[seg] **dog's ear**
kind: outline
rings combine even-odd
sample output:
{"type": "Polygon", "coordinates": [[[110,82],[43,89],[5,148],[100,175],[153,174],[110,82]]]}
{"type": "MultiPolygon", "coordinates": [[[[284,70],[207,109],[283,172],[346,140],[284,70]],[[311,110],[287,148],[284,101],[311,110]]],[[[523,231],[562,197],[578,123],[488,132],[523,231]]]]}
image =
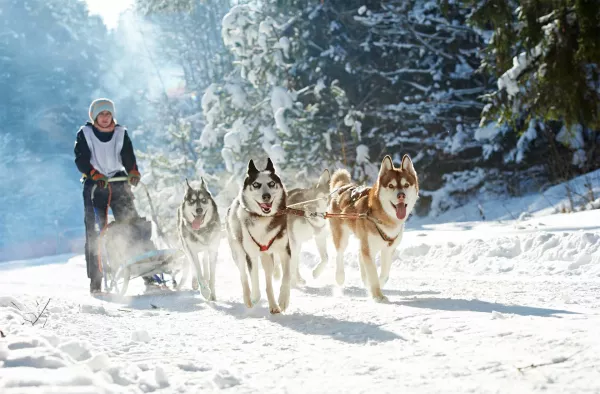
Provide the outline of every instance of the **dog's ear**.
{"type": "Polygon", "coordinates": [[[406,171],[413,174],[417,174],[414,168],[413,163],[409,155],[405,154],[402,159],[401,168],[401,170],[406,171]]]}
{"type": "Polygon", "coordinates": [[[259,172],[259,171],[256,167],[252,159],[250,159],[247,169],[247,174],[250,175],[258,174],[259,172]]]}
{"type": "Polygon", "coordinates": [[[201,179],[201,183],[200,188],[209,195],[212,196],[211,192],[210,191],[206,182],[202,176],[201,179]]]}
{"type": "Polygon", "coordinates": [[[188,179],[186,178],[185,180],[186,182],[188,192],[190,189],[193,189],[189,183],[188,179]]]}
{"type": "Polygon", "coordinates": [[[266,169],[266,171],[268,171],[272,173],[276,172],[275,171],[274,165],[270,158],[268,158],[266,169]]]}
{"type": "Polygon", "coordinates": [[[382,176],[384,172],[392,170],[394,167],[393,162],[391,156],[387,155],[383,159],[379,173],[380,178],[382,176]]]}
{"type": "Polygon", "coordinates": [[[329,187],[330,179],[330,173],[328,169],[325,169],[321,175],[319,179],[316,187],[317,189],[322,188],[327,188],[329,187]]]}

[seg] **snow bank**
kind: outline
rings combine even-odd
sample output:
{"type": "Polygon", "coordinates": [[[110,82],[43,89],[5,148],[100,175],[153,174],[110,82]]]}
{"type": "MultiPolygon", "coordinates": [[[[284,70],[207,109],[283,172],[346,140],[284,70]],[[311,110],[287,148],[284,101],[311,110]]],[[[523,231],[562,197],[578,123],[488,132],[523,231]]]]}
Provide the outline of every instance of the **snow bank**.
{"type": "Polygon", "coordinates": [[[549,187],[545,189],[519,197],[507,198],[495,196],[483,189],[483,174],[479,168],[474,170],[445,175],[445,187],[435,191],[421,191],[421,195],[432,195],[431,211],[428,217],[419,217],[415,216],[410,219],[412,225],[421,225],[453,222],[480,221],[483,213],[486,221],[499,220],[514,220],[524,213],[537,217],[541,217],[558,213],[564,211],[570,211],[571,201],[569,201],[568,190],[571,190],[571,199],[576,210],[591,210],[596,206],[593,202],[600,194],[600,170],[595,171],[572,179],[567,182],[549,187]],[[477,193],[475,198],[471,198],[466,201],[456,198],[455,194],[470,192],[477,193]]]}
{"type": "Polygon", "coordinates": [[[439,245],[432,245],[424,243],[401,247],[395,264],[401,269],[458,272],[477,275],[486,274],[507,274],[532,276],[547,275],[594,277],[600,277],[600,233],[579,231],[570,233],[537,232],[532,234],[507,236],[489,239],[474,238],[462,243],[449,242],[439,245]]]}
{"type": "MultiPolygon", "coordinates": [[[[135,387],[131,388],[125,387],[115,383],[112,377],[103,370],[107,368],[97,369],[88,364],[94,360],[90,351],[85,344],[75,341],[53,344],[51,340],[42,337],[35,328],[23,327],[14,324],[5,329],[6,337],[0,341],[0,392],[7,394],[28,392],[32,393],[55,392],[100,393],[134,393],[139,392],[135,387]]],[[[110,365],[105,362],[104,367],[110,365]]]]}
{"type": "MultiPolygon", "coordinates": [[[[155,365],[144,373],[138,366],[124,364],[122,360],[116,360],[93,344],[85,337],[90,335],[86,326],[90,324],[106,324],[102,317],[98,320],[86,320],[95,318],[83,310],[100,309],[96,307],[76,307],[58,299],[52,300],[58,306],[49,305],[46,315],[34,326],[25,321],[35,310],[27,307],[35,304],[31,299],[21,302],[13,297],[3,296],[0,300],[0,326],[3,336],[0,340],[0,392],[4,394],[19,393],[138,393],[154,391],[169,386],[168,374],[161,365],[155,365]],[[82,320],[86,321],[74,337],[68,334],[72,328],[71,324],[82,320]],[[46,320],[51,321],[46,328],[46,320]]],[[[139,343],[138,346],[145,346],[152,339],[146,330],[136,330],[131,333],[132,341],[139,343]]],[[[113,329],[108,326],[103,330],[108,332],[113,329]]],[[[119,349],[112,349],[112,353],[120,353],[119,349]]],[[[106,347],[111,348],[114,344],[105,343],[106,347]]]]}

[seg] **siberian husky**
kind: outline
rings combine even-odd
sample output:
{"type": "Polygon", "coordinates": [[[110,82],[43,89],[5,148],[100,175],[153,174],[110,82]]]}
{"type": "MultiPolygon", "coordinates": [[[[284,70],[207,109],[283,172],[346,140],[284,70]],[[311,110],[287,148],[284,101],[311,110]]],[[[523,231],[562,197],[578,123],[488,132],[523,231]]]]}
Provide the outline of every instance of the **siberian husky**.
{"type": "MultiPolygon", "coordinates": [[[[417,202],[419,190],[417,174],[409,155],[404,155],[400,167],[395,167],[390,156],[386,156],[382,162],[376,183],[371,187],[359,187],[351,182],[350,174],[345,170],[338,170],[333,174],[331,182],[331,192],[337,191],[331,199],[329,212],[335,214],[355,215],[360,214],[366,215],[362,219],[340,218],[330,218],[330,226],[336,253],[336,280],[339,286],[344,285],[345,277],[343,259],[351,231],[360,241],[359,264],[362,279],[365,286],[369,289],[374,300],[378,302],[387,302],[387,298],[382,293],[381,289],[388,280],[393,252],[400,243],[402,238],[405,222],[417,202]],[[378,278],[375,258],[378,252],[381,252],[381,271],[378,278]]],[[[322,272],[326,261],[322,261],[315,271],[317,276],[322,272]]]]}
{"type": "Polygon", "coordinates": [[[228,209],[227,216],[227,232],[233,258],[239,270],[243,291],[243,299],[246,306],[250,308],[259,302],[261,296],[259,287],[258,262],[259,257],[265,273],[266,291],[271,314],[279,313],[288,307],[290,295],[290,248],[287,229],[287,220],[284,213],[286,207],[287,193],[282,181],[276,173],[273,164],[269,157],[266,169],[259,171],[251,159],[248,165],[245,180],[239,194],[228,209]],[[278,303],[275,300],[272,283],[274,268],[274,262],[275,254],[279,257],[283,272],[278,303]],[[247,270],[250,275],[252,288],[249,286],[247,270]]]}
{"type": "MultiPolygon", "coordinates": [[[[322,263],[328,259],[326,242],[328,232],[326,219],[317,217],[309,218],[289,214],[287,220],[291,252],[291,263],[290,267],[292,279],[291,285],[304,285],[306,282],[301,276],[298,262],[302,244],[314,237],[322,263]]],[[[324,212],[327,210],[329,190],[330,176],[329,170],[325,169],[318,181],[314,186],[307,188],[300,188],[289,190],[287,200],[289,205],[295,204],[307,201],[311,203],[294,205],[295,208],[312,212],[324,212]]]]}
{"type": "Polygon", "coordinates": [[[191,264],[196,269],[192,281],[192,288],[197,289],[199,284],[202,293],[205,298],[212,301],[216,300],[215,285],[215,274],[219,245],[221,237],[221,224],[216,204],[203,178],[201,178],[200,189],[195,189],[186,181],[186,192],[177,212],[177,226],[180,240],[189,264],[184,264],[181,280],[177,285],[178,289],[183,285],[187,277],[191,264]],[[203,271],[201,268],[198,256],[199,252],[203,252],[203,271]]]}

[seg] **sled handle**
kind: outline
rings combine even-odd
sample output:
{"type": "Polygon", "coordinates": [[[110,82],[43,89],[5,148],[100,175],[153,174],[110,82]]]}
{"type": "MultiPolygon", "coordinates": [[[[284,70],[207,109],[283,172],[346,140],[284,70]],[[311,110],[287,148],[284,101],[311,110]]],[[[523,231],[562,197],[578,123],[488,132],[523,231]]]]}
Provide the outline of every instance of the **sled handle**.
{"type": "MultiPolygon", "coordinates": [[[[120,182],[124,182],[128,181],[128,177],[122,176],[121,177],[117,177],[109,178],[108,181],[109,183],[120,182]]],[[[94,184],[91,191],[91,199],[93,205],[94,195],[97,188],[97,184],[94,184]]]]}
{"type": "Polygon", "coordinates": [[[116,182],[121,182],[128,181],[128,177],[123,176],[119,177],[109,178],[108,181],[109,183],[116,182]]]}

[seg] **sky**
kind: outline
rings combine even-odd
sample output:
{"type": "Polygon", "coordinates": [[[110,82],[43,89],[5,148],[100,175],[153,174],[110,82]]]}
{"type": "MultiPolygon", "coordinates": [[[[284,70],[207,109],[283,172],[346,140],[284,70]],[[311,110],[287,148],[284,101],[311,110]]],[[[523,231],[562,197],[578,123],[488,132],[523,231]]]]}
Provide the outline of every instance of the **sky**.
{"type": "Polygon", "coordinates": [[[101,16],[107,28],[112,29],[117,26],[119,15],[134,4],[134,0],[83,0],[87,3],[90,14],[101,16]]]}

